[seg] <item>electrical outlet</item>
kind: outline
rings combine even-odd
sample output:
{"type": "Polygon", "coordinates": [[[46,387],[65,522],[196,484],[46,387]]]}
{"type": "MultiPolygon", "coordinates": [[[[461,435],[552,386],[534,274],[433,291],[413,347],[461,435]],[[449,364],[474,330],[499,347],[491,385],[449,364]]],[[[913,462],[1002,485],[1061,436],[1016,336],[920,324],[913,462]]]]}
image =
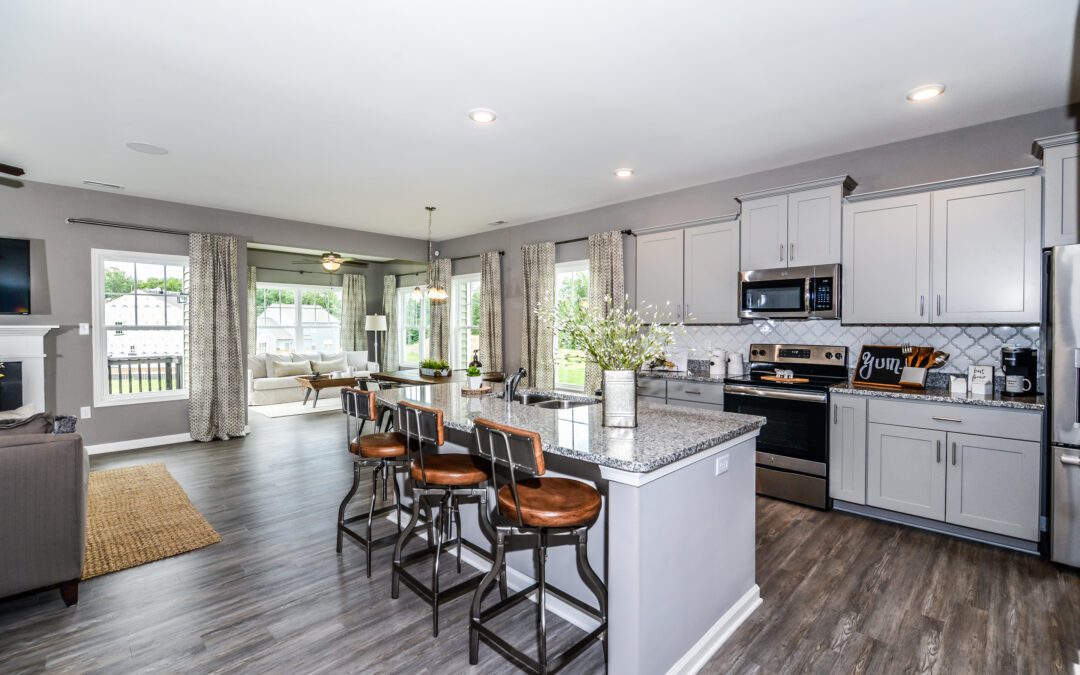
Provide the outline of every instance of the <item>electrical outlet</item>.
{"type": "Polygon", "coordinates": [[[729,455],[725,453],[716,457],[715,464],[715,475],[718,476],[728,471],[729,465],[729,455]]]}
{"type": "Polygon", "coordinates": [[[90,334],[90,323],[79,323],[78,325],[79,335],[85,336],[90,334]]]}
{"type": "Polygon", "coordinates": [[[80,408],[80,417],[83,419],[91,419],[91,406],[84,406],[80,408]]]}

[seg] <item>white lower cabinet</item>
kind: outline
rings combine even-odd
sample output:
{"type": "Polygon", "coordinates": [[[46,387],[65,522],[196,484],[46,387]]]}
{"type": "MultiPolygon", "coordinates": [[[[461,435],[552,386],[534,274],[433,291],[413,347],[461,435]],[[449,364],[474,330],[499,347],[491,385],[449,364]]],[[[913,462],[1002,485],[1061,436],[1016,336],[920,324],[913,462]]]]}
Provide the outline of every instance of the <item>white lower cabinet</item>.
{"type": "Polygon", "coordinates": [[[1029,540],[1038,540],[1040,443],[955,433],[948,433],[949,457],[946,486],[945,520],[950,523],[1029,540]]]}
{"type": "Polygon", "coordinates": [[[947,433],[938,431],[871,423],[868,427],[867,476],[867,505],[935,520],[945,520],[946,467],[944,455],[947,433]]]}
{"type": "Polygon", "coordinates": [[[866,504],[867,414],[867,397],[844,395],[833,395],[830,399],[831,424],[829,442],[829,497],[859,504],[866,504]]]}

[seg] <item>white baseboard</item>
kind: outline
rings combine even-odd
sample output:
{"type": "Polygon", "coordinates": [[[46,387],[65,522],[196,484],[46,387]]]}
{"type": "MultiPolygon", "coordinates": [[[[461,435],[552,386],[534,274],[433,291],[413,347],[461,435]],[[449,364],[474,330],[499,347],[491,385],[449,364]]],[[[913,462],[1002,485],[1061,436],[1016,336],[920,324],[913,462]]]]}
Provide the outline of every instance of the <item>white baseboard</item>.
{"type": "Polygon", "coordinates": [[[188,442],[192,440],[190,433],[182,433],[169,435],[90,445],[85,448],[90,455],[95,455],[127,451],[171,444],[188,442]]]}
{"type": "Polygon", "coordinates": [[[669,675],[680,675],[697,673],[718,650],[734,632],[762,603],[759,586],[755,584],[705,633],[691,649],[687,652],[667,671],[669,675]]]}

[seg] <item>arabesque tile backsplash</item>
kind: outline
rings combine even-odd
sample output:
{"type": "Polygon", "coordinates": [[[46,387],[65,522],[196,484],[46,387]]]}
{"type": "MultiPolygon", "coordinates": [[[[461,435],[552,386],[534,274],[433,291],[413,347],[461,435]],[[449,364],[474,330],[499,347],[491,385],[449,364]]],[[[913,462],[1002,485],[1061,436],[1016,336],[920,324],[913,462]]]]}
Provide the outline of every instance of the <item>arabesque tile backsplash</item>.
{"type": "Polygon", "coordinates": [[[846,346],[849,350],[849,368],[857,357],[861,345],[868,344],[929,346],[950,354],[950,359],[940,372],[965,373],[969,365],[992,365],[997,369],[1000,365],[1000,348],[1007,344],[1039,348],[1039,326],[882,326],[844,325],[835,320],[775,321],[761,320],[737,326],[686,326],[685,333],[676,335],[676,344],[690,348],[690,359],[705,359],[712,348],[739,352],[746,360],[751,343],[825,344],[846,346]]]}

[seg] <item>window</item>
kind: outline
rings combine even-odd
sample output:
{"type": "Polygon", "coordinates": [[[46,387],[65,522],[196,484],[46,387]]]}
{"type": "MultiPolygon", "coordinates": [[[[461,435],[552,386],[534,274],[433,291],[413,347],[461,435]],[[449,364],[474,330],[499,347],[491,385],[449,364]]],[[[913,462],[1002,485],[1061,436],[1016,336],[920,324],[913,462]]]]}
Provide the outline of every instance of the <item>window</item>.
{"type": "Polygon", "coordinates": [[[418,367],[420,362],[428,357],[429,349],[429,301],[427,295],[426,286],[421,286],[422,298],[413,297],[413,288],[404,287],[397,290],[398,325],[394,328],[398,331],[398,362],[401,367],[410,368],[418,367]]]}
{"type": "Polygon", "coordinates": [[[187,398],[186,367],[188,312],[188,259],[184,256],[149,254],[93,249],[92,253],[93,369],[95,407],[187,398]]]}
{"type": "Polygon", "coordinates": [[[324,352],[331,353],[340,351],[340,328],[342,295],[341,288],[274,283],[259,283],[256,287],[256,354],[297,352],[304,353],[324,352]]]}
{"type": "MultiPolygon", "coordinates": [[[[569,389],[582,392],[584,386],[585,364],[583,353],[579,350],[572,348],[569,338],[561,332],[557,332],[554,340],[555,384],[556,389],[569,389]]],[[[555,282],[557,307],[562,308],[566,302],[588,302],[589,277],[588,260],[557,263],[555,282]]]]}
{"type": "Polygon", "coordinates": [[[453,277],[451,287],[451,367],[455,369],[464,369],[472,359],[472,355],[480,346],[480,315],[481,295],[479,274],[472,274],[453,277]]]}

